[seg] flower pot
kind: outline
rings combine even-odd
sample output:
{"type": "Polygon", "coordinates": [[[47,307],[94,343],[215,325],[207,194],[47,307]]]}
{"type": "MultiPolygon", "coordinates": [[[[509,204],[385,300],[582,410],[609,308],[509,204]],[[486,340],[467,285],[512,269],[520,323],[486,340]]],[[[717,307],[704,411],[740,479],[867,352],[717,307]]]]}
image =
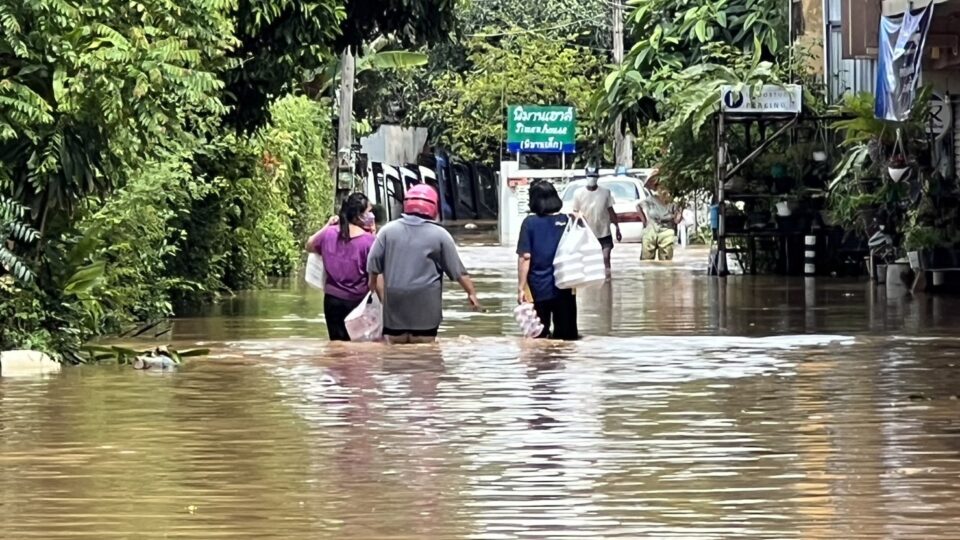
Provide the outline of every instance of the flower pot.
{"type": "Polygon", "coordinates": [[[874,277],[878,284],[885,284],[887,275],[887,264],[877,264],[875,273],[874,277]]]}
{"type": "Polygon", "coordinates": [[[919,251],[909,251],[908,254],[909,263],[911,268],[915,270],[918,270],[922,268],[921,261],[921,256],[919,251]]]}
{"type": "Polygon", "coordinates": [[[893,263],[887,265],[886,280],[886,287],[888,295],[902,294],[908,291],[912,281],[913,273],[908,263],[893,263]]]}
{"type": "Polygon", "coordinates": [[[888,167],[888,173],[890,177],[893,182],[899,182],[904,179],[909,171],[909,167],[888,167]]]}

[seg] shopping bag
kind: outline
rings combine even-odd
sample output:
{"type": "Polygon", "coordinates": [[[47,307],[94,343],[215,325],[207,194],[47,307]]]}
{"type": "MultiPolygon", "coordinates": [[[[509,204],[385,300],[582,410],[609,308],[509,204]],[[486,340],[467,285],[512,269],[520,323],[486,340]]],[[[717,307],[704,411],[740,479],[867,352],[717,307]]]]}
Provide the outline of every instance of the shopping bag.
{"type": "Polygon", "coordinates": [[[382,305],[377,295],[369,292],[364,299],[345,319],[345,325],[349,336],[352,341],[362,342],[367,341],[378,341],[382,336],[382,305]]]}
{"type": "Polygon", "coordinates": [[[599,241],[581,218],[569,222],[559,244],[554,261],[554,275],[557,288],[566,289],[589,287],[604,282],[606,278],[606,271],[603,259],[602,247],[599,241]]]}
{"type": "Polygon", "coordinates": [[[323,265],[322,256],[312,253],[308,255],[305,277],[306,282],[311,286],[322,290],[325,285],[325,270],[323,265]]]}

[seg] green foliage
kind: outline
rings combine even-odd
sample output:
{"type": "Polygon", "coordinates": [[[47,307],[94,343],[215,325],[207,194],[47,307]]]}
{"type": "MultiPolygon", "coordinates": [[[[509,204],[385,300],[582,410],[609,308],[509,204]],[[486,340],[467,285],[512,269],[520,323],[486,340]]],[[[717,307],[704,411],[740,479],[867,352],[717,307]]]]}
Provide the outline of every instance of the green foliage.
{"type": "Polygon", "coordinates": [[[195,296],[193,292],[203,292],[204,296],[224,290],[237,290],[260,286],[271,276],[286,275],[298,265],[304,239],[321,226],[332,211],[334,188],[329,166],[332,146],[332,127],[327,106],[303,97],[287,96],[270,107],[271,122],[249,138],[229,133],[211,140],[195,154],[186,212],[175,218],[175,229],[182,231],[170,272],[196,285],[196,289],[179,290],[174,296],[175,304],[195,296]]]}
{"type": "Polygon", "coordinates": [[[462,31],[467,34],[496,34],[522,31],[553,39],[561,39],[579,45],[602,48],[611,48],[612,40],[608,25],[611,17],[611,4],[609,0],[543,0],[537,3],[535,10],[527,0],[464,0],[458,15],[462,31]]]}
{"type": "Polygon", "coordinates": [[[98,333],[115,332],[139,321],[152,321],[173,315],[170,297],[173,290],[193,290],[193,284],[167,273],[168,268],[179,250],[180,230],[173,225],[184,213],[191,194],[190,169],[179,154],[171,154],[164,159],[150,162],[131,174],[130,181],[102,204],[89,206],[87,213],[78,224],[78,230],[93,232],[99,241],[94,257],[106,264],[105,284],[98,296],[98,301],[106,307],[102,327],[98,333]]]}
{"type": "Polygon", "coordinates": [[[12,250],[17,246],[28,247],[39,238],[39,233],[24,220],[29,210],[4,195],[0,194],[0,264],[5,272],[15,277],[22,282],[28,283],[34,280],[34,273],[23,258],[12,250]]]}
{"type": "MultiPolygon", "coordinates": [[[[608,77],[605,87],[605,102],[603,107],[612,119],[621,113],[628,124],[635,125],[662,117],[669,117],[672,111],[657,108],[657,100],[670,92],[678,81],[691,76],[688,70],[709,64],[725,66],[724,56],[735,60],[742,54],[750,58],[750,66],[758,66],[763,61],[771,62],[777,59],[786,44],[787,14],[780,0],[635,0],[625,27],[636,41],[627,54],[624,63],[608,77]]],[[[698,73],[694,78],[702,78],[707,73],[698,73]]]]}
{"type": "Polygon", "coordinates": [[[279,101],[271,108],[271,124],[259,135],[265,158],[269,157],[271,161],[262,164],[262,174],[271,178],[288,202],[291,224],[291,231],[299,246],[300,241],[319,229],[334,210],[334,187],[329,164],[330,150],[333,146],[329,108],[305,97],[290,96],[279,101]]]}
{"type": "MultiPolygon", "coordinates": [[[[0,347],[32,347],[52,352],[75,351],[91,336],[119,331],[136,323],[170,316],[180,301],[263,284],[268,277],[287,274],[299,264],[302,239],[320,225],[332,208],[330,104],[285,96],[316,76],[344,47],[373,42],[380,35],[390,35],[401,48],[446,40],[452,30],[453,0],[189,0],[104,0],[0,0],[0,315],[0,347]]],[[[372,67],[393,68],[423,61],[417,52],[387,51],[364,60],[372,67]]]]}
{"type": "MultiPolygon", "coordinates": [[[[928,105],[914,107],[910,119],[906,122],[896,122],[875,118],[874,113],[875,97],[870,92],[847,96],[833,111],[844,118],[835,122],[832,127],[842,139],[841,146],[844,150],[844,155],[836,169],[831,185],[833,187],[842,182],[851,181],[868,176],[881,176],[885,174],[883,170],[884,159],[890,155],[896,144],[898,130],[906,152],[915,155],[926,150],[928,145],[925,132],[925,120],[928,116],[928,105]]],[[[928,104],[931,90],[929,87],[923,87],[916,97],[916,104],[928,104]]]]}
{"type": "Polygon", "coordinates": [[[287,93],[298,91],[302,85],[324,74],[332,61],[347,47],[357,50],[381,37],[389,36],[401,48],[415,48],[423,45],[448,41],[454,31],[455,0],[239,0],[239,6],[235,13],[237,34],[240,44],[231,55],[237,62],[227,76],[226,101],[232,107],[227,119],[228,124],[248,133],[254,131],[267,123],[269,103],[287,93]]]}
{"type": "MultiPolygon", "coordinates": [[[[719,107],[720,89],[724,84],[758,88],[764,84],[781,84],[790,80],[787,50],[787,13],[784,3],[774,0],[634,0],[625,27],[635,41],[622,64],[609,73],[596,101],[598,113],[612,126],[619,114],[631,131],[643,135],[638,153],[659,161],[664,186],[680,197],[712,188],[714,161],[714,129],[706,129],[719,107]]],[[[803,54],[794,54],[793,73],[801,73],[803,54]]]]}
{"type": "Polygon", "coordinates": [[[429,124],[432,133],[439,134],[438,140],[464,159],[491,162],[499,161],[500,150],[505,133],[505,107],[511,104],[572,105],[578,109],[578,146],[582,155],[591,156],[598,152],[599,127],[590,107],[591,97],[601,69],[601,62],[586,49],[526,34],[505,38],[495,45],[478,38],[471,41],[469,58],[472,68],[464,73],[447,72],[434,81],[435,96],[421,104],[418,115],[429,124]]]}
{"type": "Polygon", "coordinates": [[[225,65],[225,52],[233,43],[227,2],[191,2],[181,5],[170,0],[95,3],[66,0],[39,0],[28,2],[2,2],[3,32],[0,49],[8,56],[0,69],[0,102],[5,104],[0,115],[0,157],[12,178],[12,197],[31,208],[39,229],[63,228],[77,202],[87,195],[106,193],[113,180],[121,180],[128,165],[162,151],[168,145],[181,143],[193,127],[225,111],[218,97],[222,86],[216,72],[225,65]],[[46,223],[47,216],[58,218],[56,224],[46,223]]]}
{"type": "Polygon", "coordinates": [[[240,45],[230,55],[237,61],[226,75],[226,99],[231,108],[226,120],[230,126],[246,131],[253,131],[265,123],[270,102],[285,93],[296,89],[324,68],[327,62],[339,53],[340,26],[347,16],[342,0],[239,0],[235,23],[236,33],[240,45]]]}

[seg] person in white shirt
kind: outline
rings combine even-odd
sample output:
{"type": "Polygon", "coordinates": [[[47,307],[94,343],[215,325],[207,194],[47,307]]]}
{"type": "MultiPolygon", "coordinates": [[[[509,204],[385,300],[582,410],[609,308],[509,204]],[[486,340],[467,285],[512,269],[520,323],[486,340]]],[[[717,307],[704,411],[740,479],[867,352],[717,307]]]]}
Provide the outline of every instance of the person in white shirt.
{"type": "Polygon", "coordinates": [[[610,230],[611,225],[615,226],[616,238],[618,242],[622,241],[622,235],[614,208],[614,199],[610,190],[598,185],[599,175],[597,169],[587,168],[587,186],[576,193],[573,204],[573,213],[580,214],[602,245],[607,278],[611,276],[611,253],[614,246],[614,242],[610,230]]]}

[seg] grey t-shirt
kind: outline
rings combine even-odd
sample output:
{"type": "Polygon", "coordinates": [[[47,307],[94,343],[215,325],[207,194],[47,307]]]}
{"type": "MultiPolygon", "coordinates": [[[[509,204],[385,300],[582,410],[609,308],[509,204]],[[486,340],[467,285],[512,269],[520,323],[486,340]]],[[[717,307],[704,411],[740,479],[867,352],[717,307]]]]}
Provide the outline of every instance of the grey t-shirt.
{"type": "Polygon", "coordinates": [[[451,235],[438,224],[415,216],[405,215],[400,219],[389,223],[381,229],[369,254],[367,265],[368,272],[383,275],[384,283],[383,326],[392,330],[431,330],[439,327],[442,320],[442,273],[446,274],[451,280],[458,280],[467,273],[451,235]]]}

